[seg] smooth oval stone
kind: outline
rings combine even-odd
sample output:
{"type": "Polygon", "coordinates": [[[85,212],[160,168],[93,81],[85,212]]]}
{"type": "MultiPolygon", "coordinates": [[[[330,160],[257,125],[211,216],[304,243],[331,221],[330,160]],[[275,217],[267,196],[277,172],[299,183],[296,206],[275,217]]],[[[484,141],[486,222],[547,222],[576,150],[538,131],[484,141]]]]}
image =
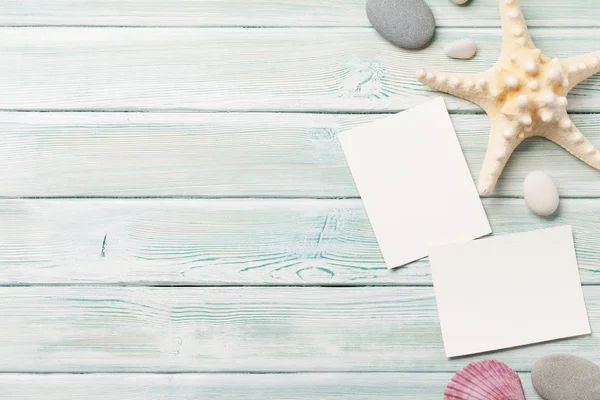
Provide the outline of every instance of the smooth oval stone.
{"type": "Polygon", "coordinates": [[[422,48],[430,42],[435,32],[435,19],[431,10],[427,4],[422,0],[367,0],[366,7],[366,13],[375,30],[384,38],[399,47],[407,49],[415,49],[422,48]]]}
{"type": "Polygon", "coordinates": [[[524,182],[524,195],[525,201],[530,210],[536,214],[542,216],[548,216],[554,213],[558,207],[559,203],[559,194],[556,186],[553,181],[548,175],[541,171],[534,171],[527,175],[524,182]]]}
{"type": "Polygon", "coordinates": [[[452,2],[458,5],[462,5],[468,2],[470,0],[452,0],[452,2]]]}
{"type": "Polygon", "coordinates": [[[444,51],[445,55],[452,58],[463,59],[468,59],[472,58],[475,54],[477,50],[477,44],[474,40],[466,38],[468,39],[462,39],[452,42],[445,46],[444,51]]]}
{"type": "Polygon", "coordinates": [[[535,363],[532,369],[531,376],[532,382],[535,389],[542,398],[546,400],[596,400],[600,399],[600,367],[593,363],[583,358],[564,354],[566,355],[551,355],[543,358],[535,363]]]}

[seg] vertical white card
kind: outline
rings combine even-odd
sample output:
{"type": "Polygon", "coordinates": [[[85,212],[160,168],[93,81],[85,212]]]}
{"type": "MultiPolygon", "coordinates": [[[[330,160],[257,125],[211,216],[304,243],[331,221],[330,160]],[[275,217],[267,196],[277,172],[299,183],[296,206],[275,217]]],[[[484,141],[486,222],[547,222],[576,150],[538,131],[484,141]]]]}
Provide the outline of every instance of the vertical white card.
{"type": "Polygon", "coordinates": [[[446,357],[467,355],[591,333],[582,291],[572,235],[571,226],[559,227],[430,248],[430,259],[446,357]]]}
{"type": "Polygon", "coordinates": [[[339,140],[388,268],[395,268],[427,256],[429,246],[475,239],[492,232],[443,100],[440,96],[433,100],[403,112],[339,134],[339,140]]]}

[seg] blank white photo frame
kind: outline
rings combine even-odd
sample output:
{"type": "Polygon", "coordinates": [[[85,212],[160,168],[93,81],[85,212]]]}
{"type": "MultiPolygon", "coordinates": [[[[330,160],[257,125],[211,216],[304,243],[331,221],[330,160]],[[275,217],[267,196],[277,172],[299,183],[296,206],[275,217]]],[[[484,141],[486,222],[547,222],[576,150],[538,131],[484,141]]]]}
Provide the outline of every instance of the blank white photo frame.
{"type": "Polygon", "coordinates": [[[491,229],[442,98],[438,98],[405,111],[339,134],[339,140],[370,221],[387,267],[395,268],[427,256],[429,246],[471,240],[490,233],[491,229]]]}
{"type": "Polygon", "coordinates": [[[564,226],[529,232],[514,234],[431,248],[430,257],[435,292],[446,356],[455,357],[587,334],[591,333],[578,270],[571,227],[564,226]]]}

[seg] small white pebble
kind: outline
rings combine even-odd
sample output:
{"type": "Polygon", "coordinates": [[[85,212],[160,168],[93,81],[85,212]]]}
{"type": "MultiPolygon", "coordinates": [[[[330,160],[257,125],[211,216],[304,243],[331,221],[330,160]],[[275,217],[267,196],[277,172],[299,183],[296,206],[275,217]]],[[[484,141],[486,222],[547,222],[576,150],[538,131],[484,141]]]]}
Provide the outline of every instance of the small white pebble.
{"type": "Polygon", "coordinates": [[[540,216],[548,216],[553,214],[557,209],[559,205],[559,193],[557,188],[551,177],[541,171],[534,171],[527,175],[524,181],[524,197],[526,204],[531,211],[540,216]]]}
{"type": "Polygon", "coordinates": [[[422,69],[418,69],[420,70],[417,70],[415,74],[418,79],[422,79],[426,76],[426,72],[422,69]]]}
{"type": "Polygon", "coordinates": [[[515,37],[521,37],[524,33],[524,32],[523,28],[519,27],[515,27],[512,32],[515,37]]]}
{"type": "Polygon", "coordinates": [[[513,19],[517,19],[519,16],[520,15],[518,11],[514,10],[513,10],[508,13],[508,16],[513,19]]]}
{"type": "Polygon", "coordinates": [[[564,107],[566,107],[568,103],[568,101],[566,97],[565,97],[559,96],[561,97],[557,97],[556,100],[557,105],[564,107]]]}
{"type": "Polygon", "coordinates": [[[445,46],[444,51],[445,55],[452,58],[459,59],[470,59],[476,54],[477,50],[477,43],[473,39],[465,38],[452,42],[445,46]]]}

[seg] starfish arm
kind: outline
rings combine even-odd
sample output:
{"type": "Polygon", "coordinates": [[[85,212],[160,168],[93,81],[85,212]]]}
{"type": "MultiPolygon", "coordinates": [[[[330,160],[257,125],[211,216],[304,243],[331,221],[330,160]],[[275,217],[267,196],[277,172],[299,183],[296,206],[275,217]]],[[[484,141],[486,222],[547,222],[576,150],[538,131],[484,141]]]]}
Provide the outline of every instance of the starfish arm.
{"type": "Polygon", "coordinates": [[[502,60],[507,60],[513,52],[526,47],[533,49],[536,48],[529,33],[527,25],[520,8],[519,0],[500,0],[501,27],[502,35],[502,48],[500,58],[502,60]]]}
{"type": "Polygon", "coordinates": [[[561,122],[560,126],[553,130],[549,130],[545,137],[559,145],[576,157],[596,169],[600,170],[600,152],[573,124],[568,116],[564,116],[561,122]]]}
{"type": "Polygon", "coordinates": [[[566,71],[567,75],[568,83],[567,87],[568,91],[584,80],[599,72],[600,72],[600,51],[594,52],[561,60],[562,67],[566,71]]]}
{"type": "Polygon", "coordinates": [[[427,71],[421,69],[416,72],[417,79],[422,83],[436,90],[450,94],[472,102],[485,109],[489,105],[490,101],[489,90],[488,91],[489,79],[485,73],[479,74],[448,73],[442,72],[427,71]]]}
{"type": "Polygon", "coordinates": [[[488,142],[488,146],[479,177],[478,188],[480,196],[487,196],[493,191],[500,176],[510,156],[514,150],[523,141],[523,136],[516,135],[519,133],[518,128],[505,117],[499,114],[492,114],[490,117],[490,123],[491,127],[488,142]]]}

